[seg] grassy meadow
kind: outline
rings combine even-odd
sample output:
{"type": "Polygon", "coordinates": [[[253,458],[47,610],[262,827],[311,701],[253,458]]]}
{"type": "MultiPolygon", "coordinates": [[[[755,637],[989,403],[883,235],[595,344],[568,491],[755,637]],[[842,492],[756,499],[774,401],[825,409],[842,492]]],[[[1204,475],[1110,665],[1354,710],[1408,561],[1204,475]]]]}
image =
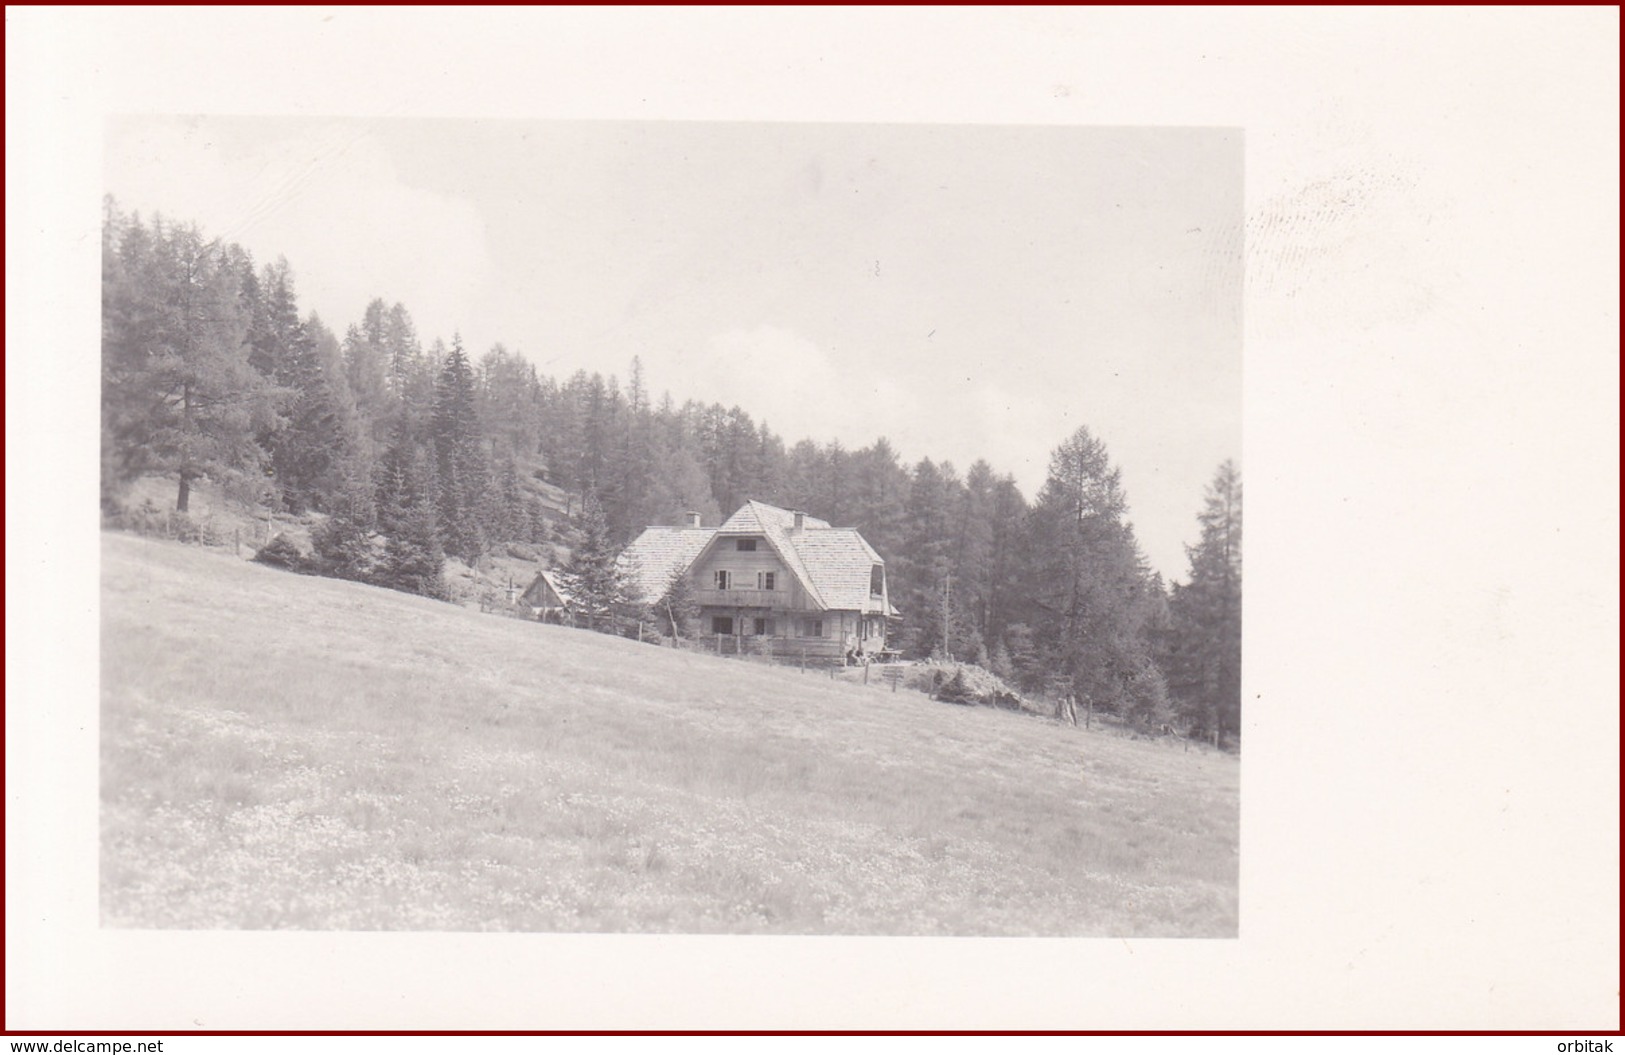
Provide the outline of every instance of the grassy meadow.
{"type": "Polygon", "coordinates": [[[1029,715],[936,703],[917,693],[668,649],[494,616],[357,584],[295,576],[204,549],[110,533],[103,536],[100,891],[103,926],[135,927],[1228,937],[1237,934],[1238,760],[1223,753],[1070,728],[1029,715]]]}

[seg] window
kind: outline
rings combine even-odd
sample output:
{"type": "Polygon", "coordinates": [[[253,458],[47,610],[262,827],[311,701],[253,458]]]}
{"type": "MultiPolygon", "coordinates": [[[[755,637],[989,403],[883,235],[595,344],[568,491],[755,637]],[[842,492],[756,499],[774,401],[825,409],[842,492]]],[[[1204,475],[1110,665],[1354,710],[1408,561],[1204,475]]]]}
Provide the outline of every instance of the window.
{"type": "Polygon", "coordinates": [[[732,617],[717,616],[712,617],[712,633],[731,636],[733,633],[733,621],[732,617]]]}
{"type": "Polygon", "coordinates": [[[730,573],[726,570],[718,570],[714,572],[715,588],[719,590],[728,590],[730,587],[730,573]]]}
{"type": "Polygon", "coordinates": [[[736,547],[738,551],[752,552],[757,549],[757,540],[753,538],[743,538],[736,540],[736,547]]]}
{"type": "Polygon", "coordinates": [[[823,637],[823,622],[819,619],[803,619],[800,624],[800,636],[805,637],[823,637]]]}
{"type": "Polygon", "coordinates": [[[754,633],[759,636],[771,636],[775,633],[773,620],[766,618],[754,618],[754,633]]]}
{"type": "Polygon", "coordinates": [[[757,586],[758,590],[771,591],[775,589],[775,572],[757,572],[757,586]]]}
{"type": "Polygon", "coordinates": [[[884,571],[882,565],[877,564],[872,566],[870,588],[871,596],[876,597],[884,596],[884,571]]]}

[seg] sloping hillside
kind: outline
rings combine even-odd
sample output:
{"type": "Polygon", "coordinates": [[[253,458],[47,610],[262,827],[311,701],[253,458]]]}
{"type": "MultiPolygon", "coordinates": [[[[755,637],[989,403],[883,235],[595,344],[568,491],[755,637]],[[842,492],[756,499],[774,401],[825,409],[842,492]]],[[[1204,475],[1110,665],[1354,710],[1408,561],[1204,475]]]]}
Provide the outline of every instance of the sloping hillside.
{"type": "Polygon", "coordinates": [[[1024,715],[935,703],[916,693],[637,644],[577,630],[515,621],[356,584],[294,576],[195,548],[107,533],[103,547],[102,729],[102,922],[141,927],[1233,936],[1237,926],[1238,762],[1229,756],[1085,732],[1024,715]]]}

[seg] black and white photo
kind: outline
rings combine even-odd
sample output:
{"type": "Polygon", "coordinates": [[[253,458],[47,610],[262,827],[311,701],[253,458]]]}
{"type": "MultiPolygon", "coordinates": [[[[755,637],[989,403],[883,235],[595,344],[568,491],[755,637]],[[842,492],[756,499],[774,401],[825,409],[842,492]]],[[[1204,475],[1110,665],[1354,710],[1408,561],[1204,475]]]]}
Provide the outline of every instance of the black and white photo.
{"type": "Polygon", "coordinates": [[[108,123],[103,237],[103,446],[102,923],[111,927],[588,931],[1235,938],[1238,926],[1242,491],[1240,468],[1241,131],[1233,129],[133,117],[108,123]]]}

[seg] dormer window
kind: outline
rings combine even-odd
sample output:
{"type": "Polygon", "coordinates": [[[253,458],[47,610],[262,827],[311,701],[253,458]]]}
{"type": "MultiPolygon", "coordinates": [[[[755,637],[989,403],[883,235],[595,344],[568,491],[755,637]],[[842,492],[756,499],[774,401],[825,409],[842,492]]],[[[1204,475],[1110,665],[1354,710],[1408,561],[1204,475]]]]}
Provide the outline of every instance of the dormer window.
{"type": "Polygon", "coordinates": [[[752,552],[757,549],[757,540],[753,538],[742,538],[736,540],[736,545],[737,551],[752,552]]]}
{"type": "Polygon", "coordinates": [[[871,570],[870,592],[872,597],[884,597],[884,572],[883,565],[875,564],[871,570]]]}

